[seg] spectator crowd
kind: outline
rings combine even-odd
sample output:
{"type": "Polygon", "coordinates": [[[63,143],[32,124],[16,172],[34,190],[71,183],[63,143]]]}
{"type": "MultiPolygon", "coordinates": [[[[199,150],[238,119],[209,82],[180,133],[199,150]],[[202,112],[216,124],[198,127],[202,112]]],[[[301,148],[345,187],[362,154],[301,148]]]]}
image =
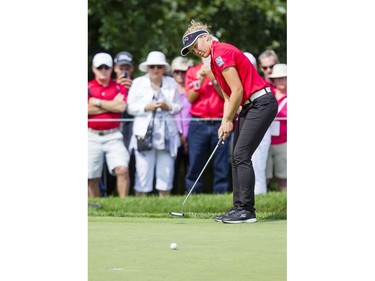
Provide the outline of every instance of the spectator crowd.
{"type": "MultiPolygon", "coordinates": [[[[154,194],[165,196],[189,192],[218,141],[218,132],[223,114],[224,99],[210,67],[210,59],[203,59],[197,64],[185,57],[177,56],[169,63],[164,53],[153,49],[137,68],[144,74],[134,78],[135,66],[131,52],[123,51],[113,56],[104,52],[96,53],[93,58],[91,67],[94,77],[88,84],[88,197],[113,196],[126,197],[130,195],[143,196],[154,194]]],[[[246,56],[259,72],[278,102],[278,113],[251,159],[255,175],[255,194],[265,193],[271,191],[286,191],[287,187],[287,64],[279,62],[277,55],[273,50],[265,50],[257,59],[250,53],[244,52],[246,56]]],[[[231,158],[231,138],[218,147],[206,173],[213,173],[209,183],[205,177],[201,177],[194,189],[194,193],[211,192],[217,194],[231,192],[230,164],[231,158]]]]}

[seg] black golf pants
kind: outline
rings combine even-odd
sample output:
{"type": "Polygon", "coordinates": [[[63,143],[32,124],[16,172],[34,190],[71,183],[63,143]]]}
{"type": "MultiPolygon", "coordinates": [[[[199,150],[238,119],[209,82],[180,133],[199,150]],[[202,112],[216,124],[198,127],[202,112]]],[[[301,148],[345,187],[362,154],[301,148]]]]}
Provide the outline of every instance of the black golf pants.
{"type": "Polygon", "coordinates": [[[239,210],[244,209],[250,211],[255,211],[254,205],[255,203],[254,197],[255,177],[251,158],[254,152],[260,143],[264,135],[277,114],[278,106],[277,100],[273,94],[268,93],[255,99],[249,107],[244,107],[240,113],[234,133],[232,160],[233,199],[233,203],[239,210]]]}

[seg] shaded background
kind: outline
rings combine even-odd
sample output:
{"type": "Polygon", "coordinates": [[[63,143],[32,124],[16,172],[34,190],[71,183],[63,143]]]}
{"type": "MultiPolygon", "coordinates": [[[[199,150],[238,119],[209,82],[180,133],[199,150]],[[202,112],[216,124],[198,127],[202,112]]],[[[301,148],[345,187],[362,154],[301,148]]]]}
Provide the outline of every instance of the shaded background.
{"type": "MultiPolygon", "coordinates": [[[[191,20],[200,21],[209,25],[212,32],[220,41],[233,44],[243,51],[248,51],[256,57],[266,49],[274,49],[278,55],[281,62],[286,62],[286,0],[261,0],[257,1],[243,0],[214,0],[210,1],[204,0],[158,0],[154,1],[146,0],[88,0],[88,77],[92,80],[91,64],[93,56],[98,52],[104,51],[114,56],[119,52],[125,50],[132,53],[136,68],[135,76],[139,76],[138,64],[146,59],[148,53],[153,50],[162,51],[166,56],[169,63],[179,54],[182,46],[182,36],[189,25],[191,20]]],[[[197,60],[193,55],[188,57],[197,60]]]]}

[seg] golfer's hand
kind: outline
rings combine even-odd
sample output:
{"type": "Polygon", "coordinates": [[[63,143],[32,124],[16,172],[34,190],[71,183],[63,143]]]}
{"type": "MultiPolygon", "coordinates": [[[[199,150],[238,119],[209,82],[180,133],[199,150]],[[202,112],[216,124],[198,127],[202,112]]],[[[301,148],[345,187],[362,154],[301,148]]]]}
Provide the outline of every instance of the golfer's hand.
{"type": "Polygon", "coordinates": [[[239,106],[238,111],[237,109],[236,115],[239,116],[239,115],[242,110],[242,106],[239,106]]]}
{"type": "Polygon", "coordinates": [[[221,125],[218,131],[219,138],[220,137],[224,138],[223,139],[222,143],[224,143],[225,140],[230,137],[230,134],[233,129],[233,122],[231,121],[225,121],[223,120],[221,125]]]}

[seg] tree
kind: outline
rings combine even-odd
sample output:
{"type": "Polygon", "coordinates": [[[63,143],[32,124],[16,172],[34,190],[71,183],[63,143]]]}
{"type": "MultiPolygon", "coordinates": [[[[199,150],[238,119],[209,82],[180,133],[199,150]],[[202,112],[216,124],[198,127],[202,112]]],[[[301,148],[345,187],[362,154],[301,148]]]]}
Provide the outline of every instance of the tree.
{"type": "MultiPolygon", "coordinates": [[[[132,53],[136,64],[145,60],[148,53],[153,50],[158,50],[165,53],[169,61],[180,54],[180,50],[182,46],[182,36],[192,19],[209,24],[213,33],[221,41],[230,43],[245,51],[251,52],[256,57],[264,50],[270,48],[276,51],[281,62],[286,62],[286,0],[264,0],[260,1],[242,0],[215,0],[211,1],[205,0],[111,0],[88,0],[88,47],[89,57],[88,62],[90,66],[94,54],[100,51],[108,52],[113,56],[118,52],[126,50],[132,53]]],[[[93,74],[89,70],[89,78],[93,74]]]]}

